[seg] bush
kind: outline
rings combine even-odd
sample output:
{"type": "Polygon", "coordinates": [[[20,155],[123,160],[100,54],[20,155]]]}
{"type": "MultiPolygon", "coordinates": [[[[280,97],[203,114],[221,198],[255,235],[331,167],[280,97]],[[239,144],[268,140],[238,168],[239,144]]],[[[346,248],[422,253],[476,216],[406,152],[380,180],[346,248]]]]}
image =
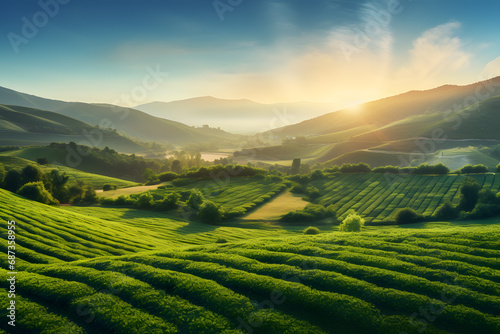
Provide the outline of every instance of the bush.
{"type": "Polygon", "coordinates": [[[43,173],[41,171],[37,166],[33,165],[26,165],[21,171],[21,177],[23,184],[34,182],[42,181],[42,177],[43,173]]]}
{"type": "Polygon", "coordinates": [[[297,184],[299,185],[295,185],[290,191],[293,193],[300,194],[306,194],[306,188],[301,184],[297,184]]]}
{"type": "Polygon", "coordinates": [[[227,243],[228,242],[225,238],[219,237],[215,242],[215,243],[219,243],[219,244],[223,243],[227,243]]]}
{"type": "Polygon", "coordinates": [[[447,174],[451,171],[448,167],[441,163],[435,165],[421,164],[414,170],[415,174],[419,174],[423,175],[428,174],[438,174],[443,175],[447,174]]]}
{"type": "Polygon", "coordinates": [[[188,206],[194,209],[198,209],[201,205],[203,202],[203,197],[202,193],[198,190],[196,189],[192,189],[194,190],[191,190],[189,197],[186,203],[187,205],[188,206]]]}
{"type": "Polygon", "coordinates": [[[316,204],[309,204],[302,210],[291,211],[281,217],[281,221],[294,223],[297,222],[306,222],[315,221],[330,217],[336,219],[336,213],[332,205],[326,208],[322,205],[316,204]]]}
{"type": "Polygon", "coordinates": [[[395,217],[396,224],[410,224],[417,223],[423,220],[423,216],[418,213],[414,210],[410,208],[402,208],[396,212],[395,217]]]}
{"type": "Polygon", "coordinates": [[[216,204],[210,201],[206,201],[201,204],[201,205],[199,209],[198,215],[202,222],[210,224],[214,224],[220,222],[222,218],[222,216],[221,212],[216,204]]]}
{"type": "Polygon", "coordinates": [[[459,217],[459,210],[454,206],[452,204],[449,200],[446,200],[437,210],[435,217],[438,219],[447,220],[453,220],[459,217]]]}
{"type": "Polygon", "coordinates": [[[310,226],[304,230],[303,233],[306,234],[311,235],[315,235],[320,233],[320,231],[317,227],[311,226],[310,226]]]}
{"type": "Polygon", "coordinates": [[[60,203],[55,199],[52,196],[45,188],[43,182],[39,181],[40,182],[31,182],[26,184],[19,189],[18,194],[26,198],[42,203],[52,205],[60,203]]]}
{"type": "Polygon", "coordinates": [[[37,163],[41,165],[45,165],[49,164],[49,162],[47,158],[43,157],[44,158],[38,158],[36,159],[37,163]]]}
{"type": "Polygon", "coordinates": [[[340,168],[340,172],[343,173],[366,173],[371,172],[371,169],[369,165],[365,163],[353,164],[348,164],[343,164],[340,168]]]}
{"type": "Polygon", "coordinates": [[[467,178],[460,188],[461,195],[460,200],[458,207],[460,211],[468,212],[473,210],[477,203],[479,198],[479,192],[481,188],[475,179],[471,178],[467,178]]]}
{"type": "Polygon", "coordinates": [[[158,210],[165,211],[177,209],[180,197],[179,193],[173,192],[175,193],[168,194],[162,201],[157,204],[156,204],[155,208],[158,210]]]}
{"type": "Polygon", "coordinates": [[[155,205],[154,199],[150,192],[149,191],[144,193],[143,193],[136,197],[134,203],[134,207],[143,209],[147,208],[151,208],[155,205]]]}
{"type": "Polygon", "coordinates": [[[6,172],[3,165],[1,163],[0,165],[0,186],[3,186],[3,182],[6,174],[6,172]]]}
{"type": "Polygon", "coordinates": [[[488,167],[485,167],[487,166],[481,164],[472,166],[472,165],[469,164],[464,166],[460,169],[460,173],[465,174],[470,174],[487,173],[488,171],[488,167]]]}
{"type": "Polygon", "coordinates": [[[106,184],[104,184],[102,189],[103,191],[107,191],[116,190],[117,188],[117,186],[116,185],[106,184]]]}
{"type": "Polygon", "coordinates": [[[158,177],[159,181],[164,182],[171,181],[178,178],[179,177],[178,174],[171,172],[166,172],[158,175],[158,177]]]}
{"type": "Polygon", "coordinates": [[[351,210],[346,218],[344,219],[339,227],[340,231],[349,232],[359,232],[364,225],[365,220],[360,216],[353,211],[351,210]]]}
{"type": "Polygon", "coordinates": [[[496,173],[500,173],[500,162],[496,167],[496,173]]]}
{"type": "Polygon", "coordinates": [[[17,192],[22,185],[21,173],[17,170],[13,169],[10,169],[6,174],[4,178],[4,188],[12,192],[17,192]]]}
{"type": "Polygon", "coordinates": [[[311,187],[307,188],[307,193],[310,201],[312,202],[320,197],[321,197],[321,193],[319,191],[316,187],[311,187]]]}

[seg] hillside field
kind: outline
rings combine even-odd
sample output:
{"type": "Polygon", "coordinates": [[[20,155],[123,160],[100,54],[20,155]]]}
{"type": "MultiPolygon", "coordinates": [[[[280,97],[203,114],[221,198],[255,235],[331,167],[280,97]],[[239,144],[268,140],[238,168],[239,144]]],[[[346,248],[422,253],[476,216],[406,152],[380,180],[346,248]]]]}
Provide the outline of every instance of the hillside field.
{"type": "MultiPolygon", "coordinates": [[[[3,220],[16,220],[17,282],[17,322],[14,331],[2,321],[1,328],[11,333],[220,333],[254,332],[259,333],[495,333],[500,330],[500,245],[497,236],[500,231],[499,223],[472,223],[465,227],[442,223],[428,228],[369,227],[366,232],[352,234],[332,231],[315,236],[300,235],[296,228],[247,229],[211,226],[165,218],[162,214],[138,210],[85,207],[58,208],[31,202],[0,189],[1,215],[3,220]],[[230,243],[216,244],[217,237],[225,237],[230,243]]],[[[6,248],[6,225],[2,224],[2,250],[6,248]]],[[[7,293],[8,283],[4,279],[1,284],[2,293],[7,293]]],[[[5,314],[6,299],[2,299],[1,304],[5,314]]]]}
{"type": "Polygon", "coordinates": [[[452,174],[439,176],[429,175],[408,175],[367,173],[351,174],[343,174],[337,173],[327,178],[310,182],[311,186],[317,187],[322,195],[317,201],[326,206],[333,204],[339,216],[343,216],[348,210],[353,209],[370,223],[389,222],[393,220],[396,211],[400,208],[410,207],[425,217],[431,217],[445,200],[449,200],[454,204],[458,204],[460,193],[460,186],[468,176],[477,180],[479,185],[485,188],[489,188],[496,192],[500,191],[500,174],[456,175],[452,174]]]}

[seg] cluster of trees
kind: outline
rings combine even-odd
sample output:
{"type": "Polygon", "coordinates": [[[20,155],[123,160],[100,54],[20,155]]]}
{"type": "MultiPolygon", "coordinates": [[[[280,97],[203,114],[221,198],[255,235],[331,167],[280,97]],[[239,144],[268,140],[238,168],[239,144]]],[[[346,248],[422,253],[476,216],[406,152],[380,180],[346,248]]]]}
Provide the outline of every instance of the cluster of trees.
{"type": "Polygon", "coordinates": [[[129,196],[121,195],[116,199],[106,198],[102,198],[98,201],[102,204],[107,205],[114,205],[140,209],[151,209],[159,211],[165,211],[174,210],[179,207],[179,202],[181,198],[181,194],[177,192],[173,192],[166,195],[153,194],[148,191],[148,192],[137,194],[133,194],[129,196]]]}
{"type": "Polygon", "coordinates": [[[316,221],[327,218],[330,218],[336,221],[336,212],[333,207],[333,204],[325,208],[323,205],[309,203],[304,209],[300,210],[291,211],[286,214],[282,216],[280,220],[287,223],[295,223],[316,221]]]}
{"type": "Polygon", "coordinates": [[[500,215],[500,193],[495,193],[490,189],[481,187],[474,178],[468,178],[462,185],[460,189],[460,199],[459,204],[455,206],[449,201],[445,202],[438,210],[436,216],[437,219],[451,220],[456,219],[479,219],[492,217],[500,215]]]}
{"type": "Polygon", "coordinates": [[[80,202],[92,203],[96,201],[97,197],[95,191],[91,186],[86,185],[81,180],[69,186],[68,182],[70,177],[56,169],[54,169],[49,172],[44,173],[36,165],[28,165],[21,169],[10,169],[7,173],[0,163],[0,186],[5,189],[18,194],[32,200],[47,204],[72,203],[82,203],[80,202]]]}

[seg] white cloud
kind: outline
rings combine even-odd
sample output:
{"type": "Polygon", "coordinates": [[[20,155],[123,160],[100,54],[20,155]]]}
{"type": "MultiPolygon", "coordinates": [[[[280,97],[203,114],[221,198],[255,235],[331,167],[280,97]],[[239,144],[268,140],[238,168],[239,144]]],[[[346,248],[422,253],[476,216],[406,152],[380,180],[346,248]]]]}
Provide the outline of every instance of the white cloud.
{"type": "Polygon", "coordinates": [[[480,74],[479,76],[481,80],[484,80],[499,76],[500,76],[500,57],[499,57],[488,63],[480,74]]]}
{"type": "Polygon", "coordinates": [[[398,73],[397,79],[405,86],[413,85],[416,88],[428,88],[436,85],[443,84],[442,80],[449,80],[454,77],[467,66],[472,55],[465,51],[461,40],[456,36],[456,32],[460,27],[460,22],[451,22],[433,28],[426,31],[418,38],[413,42],[413,47],[410,51],[410,61],[408,65],[398,73]]]}

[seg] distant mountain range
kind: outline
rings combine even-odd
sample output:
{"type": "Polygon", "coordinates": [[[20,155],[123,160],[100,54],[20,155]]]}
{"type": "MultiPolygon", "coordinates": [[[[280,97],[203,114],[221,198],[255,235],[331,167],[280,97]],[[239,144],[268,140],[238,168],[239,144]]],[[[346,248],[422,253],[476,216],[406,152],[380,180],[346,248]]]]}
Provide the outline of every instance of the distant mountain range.
{"type": "Polygon", "coordinates": [[[130,153],[143,151],[144,148],[133,141],[120,135],[114,131],[99,129],[91,125],[63,115],[53,112],[26,107],[6,105],[0,105],[0,145],[46,145],[52,142],[63,142],[67,143],[72,141],[79,144],[103,148],[107,146],[112,147],[122,152],[130,153]]]}
{"type": "Polygon", "coordinates": [[[228,131],[244,134],[252,134],[283,126],[292,124],[325,114],[334,110],[331,104],[323,103],[300,102],[292,103],[264,104],[245,99],[235,100],[220,99],[208,96],[170,102],[155,102],[139,105],[134,108],[155,116],[172,120],[192,125],[201,126],[205,124],[215,127],[219,127],[228,131]]]}
{"type": "Polygon", "coordinates": [[[52,100],[31,95],[0,87],[0,104],[19,106],[50,111],[67,116],[94,126],[98,125],[105,128],[112,128],[123,134],[145,141],[154,141],[162,143],[182,144],[195,143],[224,143],[229,144],[239,140],[239,136],[217,129],[207,127],[197,128],[178,122],[152,116],[139,110],[104,104],[93,104],[52,100]]]}
{"type": "MultiPolygon", "coordinates": [[[[254,150],[238,152],[237,156],[244,161],[249,154],[257,160],[280,161],[301,157],[310,163],[325,163],[336,164],[366,162],[374,166],[393,164],[401,165],[428,161],[440,161],[432,157],[425,157],[443,149],[448,150],[459,147],[488,145],[500,145],[500,76],[485,81],[463,86],[447,85],[428,90],[409,92],[362,104],[354,108],[349,108],[330,113],[295,124],[275,129],[267,133],[265,137],[288,138],[283,145],[255,148],[254,150]]],[[[494,159],[488,158],[490,166],[494,166],[494,159]]]]}

